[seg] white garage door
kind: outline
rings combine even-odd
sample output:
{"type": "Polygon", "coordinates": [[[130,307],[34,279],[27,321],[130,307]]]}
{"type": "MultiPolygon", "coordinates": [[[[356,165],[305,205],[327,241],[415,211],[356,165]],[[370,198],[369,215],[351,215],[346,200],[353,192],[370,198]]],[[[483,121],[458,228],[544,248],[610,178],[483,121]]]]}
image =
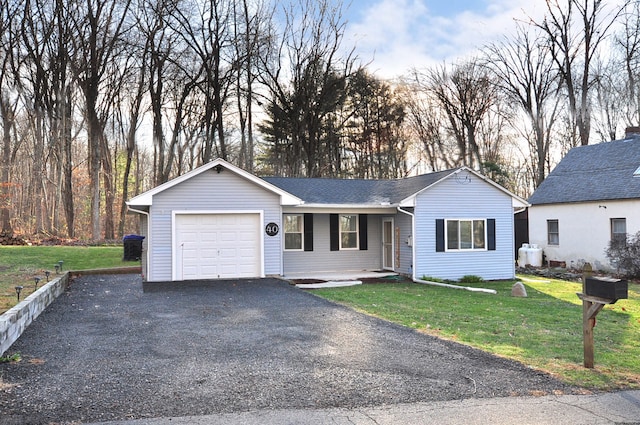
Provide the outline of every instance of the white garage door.
{"type": "Polygon", "coordinates": [[[176,269],[174,275],[176,280],[213,279],[260,277],[261,273],[260,214],[179,214],[175,216],[175,249],[176,269]]]}

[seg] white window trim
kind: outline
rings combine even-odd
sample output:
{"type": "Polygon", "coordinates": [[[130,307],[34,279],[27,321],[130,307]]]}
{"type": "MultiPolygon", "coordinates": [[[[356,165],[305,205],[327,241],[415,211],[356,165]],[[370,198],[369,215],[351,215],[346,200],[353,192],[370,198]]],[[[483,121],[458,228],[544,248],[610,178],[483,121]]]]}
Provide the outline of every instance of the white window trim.
{"type": "Polygon", "coordinates": [[[449,219],[445,219],[444,228],[445,226],[444,238],[445,248],[445,252],[479,252],[488,251],[487,224],[487,218],[451,218],[449,219]],[[448,242],[448,221],[458,221],[458,243],[460,243],[460,227],[459,223],[462,221],[468,221],[472,223],[472,227],[471,231],[472,237],[472,244],[473,242],[473,221],[483,221],[484,225],[483,227],[484,233],[484,248],[454,248],[450,249],[448,242]]]}
{"type": "Polygon", "coordinates": [[[340,251],[352,251],[359,250],[359,242],[360,238],[359,231],[359,214],[339,214],[338,225],[339,235],[339,247],[340,251]],[[343,233],[355,233],[350,231],[348,232],[343,232],[341,224],[342,222],[341,218],[346,216],[351,216],[355,217],[356,229],[355,228],[356,240],[356,247],[343,247],[342,241],[342,237],[343,233]]]}
{"type": "MultiPolygon", "coordinates": [[[[301,238],[301,247],[293,249],[294,248],[286,248],[286,235],[290,232],[286,232],[286,217],[283,221],[283,236],[282,238],[283,250],[289,252],[297,252],[304,251],[304,236],[305,232],[304,225],[304,214],[285,214],[285,216],[295,216],[299,217],[301,225],[301,232],[300,230],[301,238]]],[[[299,232],[292,232],[292,234],[295,233],[297,234],[299,232]]]]}
{"type": "Polygon", "coordinates": [[[614,217],[610,219],[610,239],[612,242],[615,238],[615,235],[624,235],[624,238],[620,237],[625,241],[627,240],[628,231],[627,233],[627,228],[626,217],[614,217]],[[624,233],[614,233],[614,222],[622,222],[624,223],[625,231],[624,233]]]}
{"type": "Polygon", "coordinates": [[[550,246],[557,247],[555,246],[560,246],[560,242],[559,219],[548,219],[546,220],[547,240],[547,245],[550,246]],[[550,235],[551,233],[549,229],[549,223],[552,222],[556,222],[557,224],[557,232],[554,233],[557,234],[557,243],[553,244],[551,241],[550,235]]]}

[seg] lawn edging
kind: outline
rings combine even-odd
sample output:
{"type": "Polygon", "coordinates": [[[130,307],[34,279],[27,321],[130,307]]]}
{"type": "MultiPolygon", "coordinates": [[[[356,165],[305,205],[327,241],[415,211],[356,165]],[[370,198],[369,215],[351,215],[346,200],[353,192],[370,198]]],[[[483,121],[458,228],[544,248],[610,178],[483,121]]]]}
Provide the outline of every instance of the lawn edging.
{"type": "Polygon", "coordinates": [[[59,296],[64,293],[69,284],[69,271],[55,278],[30,295],[0,316],[0,355],[1,357],[21,335],[28,326],[59,296]]]}

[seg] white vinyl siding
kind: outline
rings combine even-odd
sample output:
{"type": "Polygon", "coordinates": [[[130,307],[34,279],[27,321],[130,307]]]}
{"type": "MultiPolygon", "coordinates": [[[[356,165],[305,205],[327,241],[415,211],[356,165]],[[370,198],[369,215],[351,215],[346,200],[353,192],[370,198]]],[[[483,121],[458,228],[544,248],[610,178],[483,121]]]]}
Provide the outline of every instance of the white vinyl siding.
{"type": "Polygon", "coordinates": [[[381,224],[382,216],[368,214],[368,250],[350,250],[330,251],[330,214],[313,214],[313,251],[283,251],[284,257],[284,275],[298,273],[336,271],[377,270],[382,269],[382,252],[380,248],[382,243],[381,232],[381,224]]]}
{"type": "MultiPolygon", "coordinates": [[[[153,249],[150,254],[149,281],[168,281],[172,279],[174,247],[172,237],[172,213],[177,210],[212,211],[262,211],[263,221],[260,225],[260,231],[264,232],[265,225],[272,222],[282,228],[282,219],[279,196],[260,187],[229,170],[224,170],[219,173],[211,169],[153,196],[153,204],[150,208],[150,218],[151,222],[149,239],[153,244],[153,249]]],[[[263,235],[263,247],[262,252],[265,275],[280,275],[282,271],[282,231],[274,236],[263,235]]]]}
{"type": "Polygon", "coordinates": [[[413,270],[413,247],[408,244],[409,238],[414,239],[413,233],[411,216],[404,213],[400,213],[395,216],[395,225],[399,230],[399,240],[397,243],[400,249],[400,267],[395,269],[396,272],[404,274],[411,275],[413,270]]]}
{"type": "Polygon", "coordinates": [[[419,278],[424,276],[456,280],[466,275],[477,275],[487,280],[508,279],[515,277],[514,223],[512,199],[509,195],[474,175],[469,173],[468,179],[451,177],[444,180],[418,195],[416,201],[415,214],[416,220],[414,240],[415,258],[415,275],[419,278]],[[436,220],[476,220],[480,218],[484,220],[495,219],[495,250],[464,250],[436,252],[436,220]]]}

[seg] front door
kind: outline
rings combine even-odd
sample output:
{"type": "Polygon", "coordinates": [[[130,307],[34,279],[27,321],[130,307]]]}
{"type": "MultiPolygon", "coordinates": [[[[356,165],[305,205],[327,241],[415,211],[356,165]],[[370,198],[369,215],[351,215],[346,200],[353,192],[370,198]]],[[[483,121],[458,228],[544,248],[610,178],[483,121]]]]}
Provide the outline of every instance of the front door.
{"type": "Polygon", "coordinates": [[[382,241],[383,251],[382,255],[383,263],[383,269],[392,270],[394,269],[393,264],[393,248],[394,244],[393,223],[393,219],[383,219],[383,230],[382,241]]]}

